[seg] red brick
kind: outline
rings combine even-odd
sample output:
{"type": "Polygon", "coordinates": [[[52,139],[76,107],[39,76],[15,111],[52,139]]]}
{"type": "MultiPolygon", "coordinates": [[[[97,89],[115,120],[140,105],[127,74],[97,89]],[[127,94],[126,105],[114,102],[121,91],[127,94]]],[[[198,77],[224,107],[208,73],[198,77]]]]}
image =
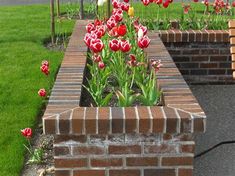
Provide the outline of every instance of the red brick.
{"type": "Polygon", "coordinates": [[[151,107],[150,110],[151,108],[151,112],[153,119],[153,132],[155,133],[159,132],[163,132],[164,128],[164,126],[165,120],[161,111],[160,107],[151,107]]]}
{"type": "Polygon", "coordinates": [[[86,128],[83,126],[84,122],[83,124],[84,120],[84,108],[76,108],[75,110],[74,108],[72,119],[72,132],[76,134],[82,134],[83,130],[83,128],[86,128]]]}
{"type": "Polygon", "coordinates": [[[74,147],[73,148],[73,154],[76,155],[101,155],[105,153],[105,146],[76,146],[74,147]]]}
{"type": "Polygon", "coordinates": [[[162,166],[192,166],[193,164],[193,157],[182,157],[178,156],[180,157],[163,157],[162,160],[162,166]]]}
{"type": "Polygon", "coordinates": [[[193,176],[193,169],[183,169],[179,168],[178,171],[178,176],[193,176]]]}
{"type": "Polygon", "coordinates": [[[112,107],[112,133],[123,133],[123,119],[124,121],[123,114],[123,108],[119,107],[112,107]]]}
{"type": "Polygon", "coordinates": [[[163,110],[164,109],[167,119],[167,123],[166,132],[169,133],[173,133],[177,132],[177,124],[178,118],[175,112],[172,108],[165,108],[164,106],[163,110]]]}
{"type": "Polygon", "coordinates": [[[129,166],[157,166],[158,164],[158,158],[156,157],[129,157],[131,158],[126,158],[126,165],[129,166]]]}
{"type": "Polygon", "coordinates": [[[149,132],[150,128],[150,120],[149,113],[147,107],[141,107],[141,106],[137,108],[139,117],[139,131],[140,133],[144,133],[149,132]]]}
{"type": "Polygon", "coordinates": [[[51,117],[43,120],[45,120],[44,128],[45,130],[45,134],[55,134],[56,132],[56,118],[55,117],[51,117]]]}
{"type": "Polygon", "coordinates": [[[68,112],[61,113],[59,117],[59,130],[61,134],[68,134],[70,131],[70,116],[72,112],[73,111],[66,111],[68,112]]]}
{"type": "Polygon", "coordinates": [[[72,175],[70,170],[55,170],[55,175],[58,176],[71,176],[72,175]]]}
{"type": "Polygon", "coordinates": [[[54,152],[55,156],[67,155],[70,154],[70,151],[68,147],[62,146],[64,147],[60,146],[55,146],[54,148],[54,152]]]}
{"type": "Polygon", "coordinates": [[[140,154],[141,152],[141,146],[137,145],[124,145],[126,146],[122,145],[110,145],[108,150],[109,152],[109,154],[140,154]]]}
{"type": "Polygon", "coordinates": [[[96,116],[97,108],[89,107],[90,108],[86,108],[85,124],[85,128],[86,128],[85,130],[87,134],[92,134],[96,133],[96,116]]]}
{"type": "Polygon", "coordinates": [[[135,111],[135,108],[133,107],[126,107],[125,110],[125,133],[129,133],[138,132],[136,131],[137,129],[137,119],[135,111]]]}
{"type": "Polygon", "coordinates": [[[174,169],[145,169],[144,172],[144,176],[175,176],[176,174],[176,170],[174,169]]]}
{"type": "Polygon", "coordinates": [[[166,153],[176,153],[177,151],[177,147],[179,147],[175,144],[157,144],[153,145],[145,145],[144,148],[144,152],[147,154],[151,154],[166,153]]]}
{"type": "Polygon", "coordinates": [[[184,153],[194,153],[195,147],[195,145],[194,144],[190,145],[183,145],[183,144],[179,147],[181,148],[181,152],[184,153]]]}
{"type": "Polygon", "coordinates": [[[56,135],[54,138],[54,144],[61,143],[59,142],[64,142],[70,140],[71,140],[81,143],[85,143],[87,140],[87,136],[85,135],[58,135],[60,136],[56,135]]]}
{"type": "Polygon", "coordinates": [[[129,169],[131,170],[110,170],[109,172],[109,176],[140,176],[140,170],[133,170],[129,169]]]}
{"type": "Polygon", "coordinates": [[[74,168],[87,167],[87,159],[83,158],[85,159],[77,158],[55,158],[55,167],[58,168],[74,168]]]}
{"type": "Polygon", "coordinates": [[[92,175],[99,176],[105,176],[105,170],[74,170],[73,172],[73,176],[94,176],[92,175]]]}
{"type": "Polygon", "coordinates": [[[96,158],[92,159],[91,157],[91,166],[94,167],[107,167],[114,166],[112,167],[122,166],[122,159],[120,158],[96,158]]]}
{"type": "Polygon", "coordinates": [[[110,113],[109,108],[103,107],[105,108],[99,107],[98,116],[98,133],[101,134],[108,134],[108,133],[110,130],[110,120],[109,122],[110,113]]]}

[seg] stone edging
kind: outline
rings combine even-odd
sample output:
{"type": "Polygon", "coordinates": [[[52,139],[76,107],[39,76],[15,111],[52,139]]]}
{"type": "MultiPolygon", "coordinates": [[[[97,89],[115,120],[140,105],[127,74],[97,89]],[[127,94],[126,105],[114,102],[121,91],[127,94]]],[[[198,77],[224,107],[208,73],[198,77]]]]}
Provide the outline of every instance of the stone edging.
{"type": "Polygon", "coordinates": [[[163,91],[164,106],[144,107],[130,107],[126,108],[118,107],[105,107],[101,108],[95,107],[80,107],[79,104],[82,86],[83,74],[86,62],[87,48],[83,41],[87,21],[77,21],[62,63],[45,112],[43,118],[43,130],[45,134],[54,134],[58,135],[75,134],[102,134],[125,133],[185,133],[204,132],[206,116],[191,91],[163,44],[157,33],[149,32],[149,36],[152,40],[150,45],[147,51],[149,59],[161,59],[164,66],[160,70],[158,74],[158,87],[163,91]]]}

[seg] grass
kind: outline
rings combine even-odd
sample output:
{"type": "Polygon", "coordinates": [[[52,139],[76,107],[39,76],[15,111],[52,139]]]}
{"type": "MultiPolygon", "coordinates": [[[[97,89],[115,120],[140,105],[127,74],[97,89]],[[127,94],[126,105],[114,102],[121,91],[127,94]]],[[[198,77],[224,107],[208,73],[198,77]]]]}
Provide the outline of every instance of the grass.
{"type": "MultiPolygon", "coordinates": [[[[50,61],[51,69],[50,82],[52,86],[53,77],[54,77],[63,57],[63,53],[58,51],[50,51],[43,46],[43,41],[50,36],[50,22],[49,5],[34,5],[30,6],[8,6],[0,7],[0,61],[0,123],[0,144],[1,148],[0,153],[0,167],[1,175],[8,176],[18,176],[21,170],[24,162],[24,156],[25,150],[23,146],[24,140],[20,133],[20,129],[27,127],[35,127],[37,117],[40,113],[43,102],[41,98],[37,94],[38,90],[43,87],[48,88],[49,86],[47,80],[44,75],[42,75],[39,68],[42,60],[47,59],[50,61]]],[[[67,20],[57,24],[60,30],[56,33],[71,32],[73,27],[74,21],[67,20]]],[[[64,5],[61,9],[65,9],[64,5]]]]}

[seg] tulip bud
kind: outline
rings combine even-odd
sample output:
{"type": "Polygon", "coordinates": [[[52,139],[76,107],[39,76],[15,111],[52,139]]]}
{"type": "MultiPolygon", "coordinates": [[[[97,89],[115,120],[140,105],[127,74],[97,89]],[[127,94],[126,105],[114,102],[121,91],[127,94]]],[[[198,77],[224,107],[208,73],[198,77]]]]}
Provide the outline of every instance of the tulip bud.
{"type": "Polygon", "coordinates": [[[105,67],[105,66],[104,62],[100,61],[98,64],[98,66],[100,69],[104,69],[105,67]]]}
{"type": "Polygon", "coordinates": [[[117,32],[119,36],[123,36],[127,33],[127,29],[126,25],[123,24],[119,26],[117,30],[117,32]]]}
{"type": "Polygon", "coordinates": [[[129,7],[128,14],[130,17],[134,17],[134,7],[129,7]]]}
{"type": "Polygon", "coordinates": [[[93,61],[98,63],[99,62],[102,60],[100,55],[95,55],[93,56],[92,57],[93,61]]]}
{"type": "Polygon", "coordinates": [[[42,97],[46,97],[46,91],[43,87],[43,89],[41,89],[38,91],[38,95],[42,97]]]}
{"type": "Polygon", "coordinates": [[[40,68],[42,73],[44,73],[46,75],[50,74],[49,73],[49,67],[46,65],[42,65],[40,68]]]}
{"type": "Polygon", "coordinates": [[[128,41],[124,40],[120,42],[120,48],[122,52],[129,52],[131,48],[131,45],[128,41]]]}
{"type": "Polygon", "coordinates": [[[140,28],[138,31],[137,37],[138,35],[138,40],[142,38],[144,34],[142,29],[140,28]]]}
{"type": "Polygon", "coordinates": [[[98,5],[99,6],[103,6],[104,4],[104,0],[98,0],[97,6],[98,5]]]}
{"type": "Polygon", "coordinates": [[[138,46],[143,49],[148,47],[150,43],[150,39],[146,36],[144,36],[140,39],[138,39],[138,46]]]}
{"type": "Polygon", "coordinates": [[[104,47],[104,45],[102,41],[101,40],[97,38],[98,39],[92,39],[90,43],[90,49],[95,53],[101,52],[104,47]]]}
{"type": "Polygon", "coordinates": [[[22,130],[21,129],[21,134],[28,139],[32,137],[32,129],[30,128],[26,128],[22,130]]]}

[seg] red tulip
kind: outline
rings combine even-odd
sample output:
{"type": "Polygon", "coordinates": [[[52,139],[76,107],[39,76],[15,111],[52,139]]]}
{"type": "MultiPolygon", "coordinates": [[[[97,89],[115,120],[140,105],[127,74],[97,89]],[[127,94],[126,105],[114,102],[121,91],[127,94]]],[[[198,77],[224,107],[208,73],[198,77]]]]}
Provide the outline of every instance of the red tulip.
{"type": "Polygon", "coordinates": [[[108,33],[109,36],[114,37],[118,36],[117,30],[118,28],[117,27],[113,27],[112,30],[111,29],[108,33]]]}
{"type": "Polygon", "coordinates": [[[129,0],[124,0],[125,3],[129,3],[129,0]]]}
{"type": "Polygon", "coordinates": [[[119,36],[123,36],[127,33],[127,29],[126,25],[123,24],[119,26],[117,30],[117,32],[119,36]]]}
{"type": "Polygon", "coordinates": [[[95,27],[96,26],[100,26],[102,23],[102,21],[98,19],[95,19],[94,22],[95,27]]]}
{"type": "Polygon", "coordinates": [[[111,50],[116,52],[117,51],[120,49],[120,44],[119,40],[115,39],[114,39],[109,42],[109,46],[111,50]]]}
{"type": "Polygon", "coordinates": [[[105,35],[105,29],[102,25],[102,27],[98,27],[94,32],[97,36],[97,38],[100,38],[105,35]]]}
{"type": "Polygon", "coordinates": [[[143,33],[143,35],[146,35],[147,33],[147,27],[142,25],[141,26],[140,24],[139,29],[142,29],[143,33]]]}
{"type": "Polygon", "coordinates": [[[92,57],[93,61],[98,63],[99,62],[102,60],[100,55],[95,55],[93,56],[92,57]]]}
{"type": "Polygon", "coordinates": [[[148,6],[150,4],[150,0],[142,0],[143,5],[148,6]]]}
{"type": "Polygon", "coordinates": [[[43,89],[41,89],[38,91],[38,95],[42,97],[46,97],[46,91],[43,87],[43,89]]]}
{"type": "Polygon", "coordinates": [[[200,0],[193,0],[194,2],[198,2],[200,0]]]}
{"type": "Polygon", "coordinates": [[[136,57],[134,54],[130,54],[130,56],[129,54],[130,60],[127,62],[129,66],[137,66],[137,62],[136,57]]]}
{"type": "Polygon", "coordinates": [[[162,5],[162,0],[156,0],[156,4],[160,5],[161,3],[162,5]]]}
{"type": "Polygon", "coordinates": [[[45,61],[42,61],[41,65],[45,65],[49,67],[49,62],[47,60],[43,60],[45,61]]]}
{"type": "Polygon", "coordinates": [[[40,67],[41,71],[42,72],[46,75],[50,74],[49,73],[49,67],[47,65],[43,65],[40,67]]]}
{"type": "Polygon", "coordinates": [[[122,21],[123,17],[123,14],[121,13],[115,13],[113,16],[116,22],[118,22],[122,21]]]}
{"type": "Polygon", "coordinates": [[[168,0],[170,4],[171,2],[172,4],[173,0],[168,0]]]}
{"type": "Polygon", "coordinates": [[[127,41],[126,40],[122,40],[120,43],[120,48],[122,52],[129,52],[131,48],[131,44],[127,41]]]}
{"type": "Polygon", "coordinates": [[[90,42],[92,39],[96,39],[97,37],[98,36],[94,33],[89,34],[91,33],[89,33],[86,33],[85,38],[84,36],[84,41],[87,46],[90,47],[90,42]]]}
{"type": "Polygon", "coordinates": [[[28,139],[32,137],[32,129],[30,128],[26,128],[22,130],[21,129],[21,134],[28,139]]]}
{"type": "Polygon", "coordinates": [[[232,3],[232,7],[235,7],[235,1],[233,2],[232,3]]]}
{"type": "Polygon", "coordinates": [[[150,43],[150,39],[146,36],[141,37],[143,38],[138,39],[138,46],[143,49],[143,48],[147,48],[148,47],[150,43]]]}
{"type": "Polygon", "coordinates": [[[120,2],[117,0],[113,0],[112,3],[113,8],[117,9],[120,8],[120,2]]]}
{"type": "Polygon", "coordinates": [[[112,30],[111,29],[117,25],[117,24],[114,18],[112,17],[107,21],[106,25],[108,28],[108,29],[112,30]]]}
{"type": "Polygon", "coordinates": [[[104,44],[103,43],[100,39],[96,38],[98,39],[92,39],[90,42],[90,49],[95,53],[101,52],[104,47],[104,44]]]}
{"type": "Polygon", "coordinates": [[[96,29],[95,28],[94,24],[90,23],[86,25],[86,30],[88,33],[92,33],[90,32],[96,29]]]}
{"type": "Polygon", "coordinates": [[[167,0],[163,3],[163,7],[166,8],[168,7],[170,3],[169,0],[167,0]]]}
{"type": "Polygon", "coordinates": [[[121,3],[121,8],[122,10],[127,12],[129,9],[130,5],[126,3],[121,3]]]}
{"type": "Polygon", "coordinates": [[[105,66],[104,62],[100,61],[98,64],[98,66],[100,69],[104,69],[105,67],[105,66]]]}

